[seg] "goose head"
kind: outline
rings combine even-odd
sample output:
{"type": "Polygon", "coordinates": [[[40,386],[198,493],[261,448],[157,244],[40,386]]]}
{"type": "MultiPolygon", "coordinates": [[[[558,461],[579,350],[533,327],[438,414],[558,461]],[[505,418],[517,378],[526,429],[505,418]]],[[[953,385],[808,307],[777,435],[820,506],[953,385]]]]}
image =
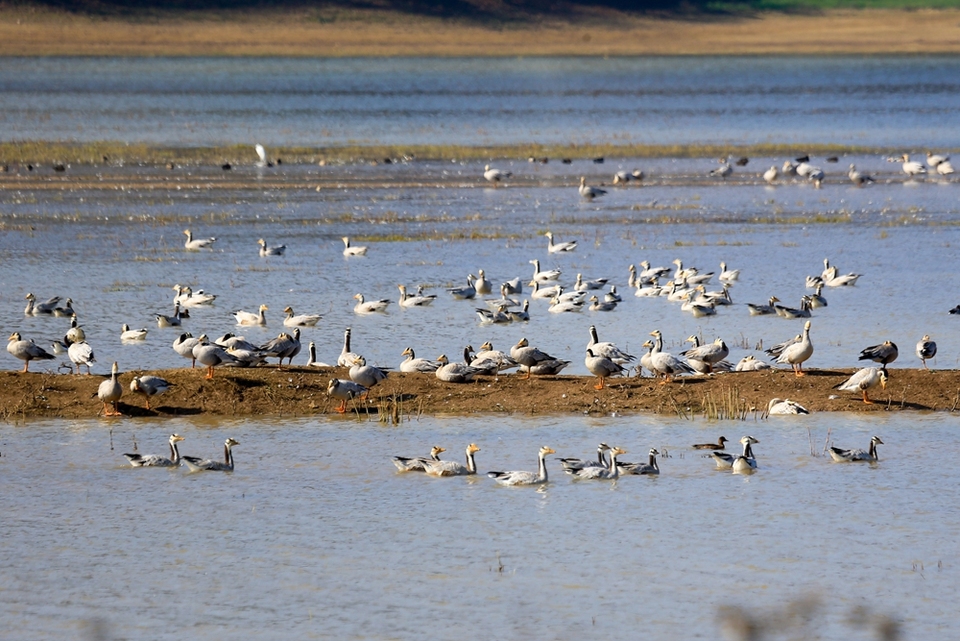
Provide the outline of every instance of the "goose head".
{"type": "Polygon", "coordinates": [[[472,443],[467,446],[466,451],[468,455],[471,455],[477,452],[481,451],[481,450],[476,444],[472,443]]]}

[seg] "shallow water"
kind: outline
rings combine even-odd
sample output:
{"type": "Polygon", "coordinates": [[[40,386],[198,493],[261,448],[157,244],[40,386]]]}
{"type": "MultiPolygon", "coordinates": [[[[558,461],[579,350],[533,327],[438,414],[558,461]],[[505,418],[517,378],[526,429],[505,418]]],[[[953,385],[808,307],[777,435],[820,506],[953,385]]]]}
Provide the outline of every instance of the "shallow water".
{"type": "Polygon", "coordinates": [[[604,418],[420,419],[395,428],[347,419],[199,422],[183,420],[120,422],[87,421],[0,425],[2,535],[6,548],[0,604],[5,625],[25,640],[78,635],[85,620],[102,619],[116,639],[180,638],[182,634],[286,638],[412,638],[428,627],[444,637],[470,629],[503,638],[601,637],[640,629],[655,638],[714,638],[718,605],[741,605],[756,615],[773,616],[791,602],[813,596],[821,602],[806,632],[822,639],[876,638],[846,622],[858,605],[901,622],[907,639],[945,638],[956,625],[957,557],[956,466],[929,464],[920,472],[912,461],[950,460],[958,454],[953,416],[937,415],[819,415],[799,419],[714,423],[654,417],[604,418]],[[549,443],[562,456],[588,456],[601,440],[628,448],[627,460],[643,459],[649,446],[666,453],[660,478],[630,477],[616,482],[573,482],[550,460],[551,481],[545,488],[502,488],[486,477],[442,479],[394,472],[389,455],[421,455],[432,443],[448,447],[445,458],[461,458],[465,443],[477,441],[479,469],[534,469],[536,448],[549,443]],[[183,453],[214,455],[227,435],[240,440],[233,474],[128,468],[121,452],[162,452],[169,432],[184,434],[183,453]],[[721,432],[738,439],[741,432],[756,436],[760,471],[748,478],[721,472],[688,445],[714,439],[721,432]],[[820,453],[828,432],[838,446],[863,447],[874,432],[884,438],[879,465],[834,463],[820,453]]]}

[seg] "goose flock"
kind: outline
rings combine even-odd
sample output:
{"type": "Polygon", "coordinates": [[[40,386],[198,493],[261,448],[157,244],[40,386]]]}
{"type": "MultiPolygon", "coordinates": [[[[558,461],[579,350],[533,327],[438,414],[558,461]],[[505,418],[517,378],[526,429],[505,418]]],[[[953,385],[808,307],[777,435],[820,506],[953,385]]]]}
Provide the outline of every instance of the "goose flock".
{"type": "Polygon", "coordinates": [[[190,472],[209,471],[234,471],[233,447],[239,445],[239,441],[229,437],[224,443],[224,460],[222,461],[191,456],[181,456],[178,444],[186,439],[182,436],[175,433],[169,436],[170,456],[156,455],[145,455],[137,453],[128,453],[122,454],[133,467],[168,467],[176,468],[182,466],[186,467],[190,472]]]}

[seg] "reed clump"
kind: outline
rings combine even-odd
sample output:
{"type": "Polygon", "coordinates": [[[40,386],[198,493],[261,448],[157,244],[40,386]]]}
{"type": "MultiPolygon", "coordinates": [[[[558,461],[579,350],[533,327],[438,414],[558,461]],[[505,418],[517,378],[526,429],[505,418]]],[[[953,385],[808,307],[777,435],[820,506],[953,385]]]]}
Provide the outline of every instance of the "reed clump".
{"type": "Polygon", "coordinates": [[[751,411],[751,405],[741,396],[739,386],[721,387],[716,393],[709,391],[703,396],[700,404],[703,417],[709,420],[732,420],[743,421],[747,419],[751,411]]]}

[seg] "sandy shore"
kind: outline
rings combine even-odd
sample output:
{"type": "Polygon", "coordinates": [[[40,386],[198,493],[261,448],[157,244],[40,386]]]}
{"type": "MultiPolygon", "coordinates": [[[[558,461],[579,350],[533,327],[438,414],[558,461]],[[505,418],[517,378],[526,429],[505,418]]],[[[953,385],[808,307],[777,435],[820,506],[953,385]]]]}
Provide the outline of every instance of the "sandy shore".
{"type": "MultiPolygon", "coordinates": [[[[876,404],[866,406],[857,395],[834,390],[853,370],[813,370],[801,379],[785,370],[685,378],[663,386],[651,378],[617,378],[604,390],[594,390],[594,378],[570,376],[525,378],[515,373],[480,378],[473,383],[458,385],[439,382],[434,376],[391,373],[386,381],[371,392],[369,400],[351,402],[350,414],[393,422],[427,414],[461,415],[506,413],[515,415],[568,414],[610,415],[647,412],[691,418],[737,415],[750,419],[762,416],[771,397],[791,398],[813,411],[847,411],[862,412],[911,410],[954,411],[960,408],[960,371],[892,369],[890,383],[885,391],[878,389],[871,395],[876,404]]],[[[347,378],[346,370],[320,370],[298,366],[280,371],[270,368],[217,370],[214,380],[204,380],[205,369],[178,369],[147,373],[162,376],[175,385],[170,392],[155,398],[147,412],[143,397],[126,392],[119,405],[126,416],[175,416],[203,415],[226,417],[335,415],[338,402],[326,395],[327,384],[332,377],[347,378]]],[[[95,393],[102,376],[6,372],[0,373],[0,418],[12,421],[40,418],[95,418],[101,408],[95,393]]],[[[126,390],[136,371],[119,376],[126,390]]]]}
{"type": "Polygon", "coordinates": [[[386,11],[313,8],[268,11],[146,15],[133,18],[90,16],[34,7],[10,7],[0,10],[0,56],[88,55],[133,56],[292,56],[315,57],[377,56],[545,56],[568,55],[609,56],[623,55],[766,54],[853,54],[960,53],[960,40],[957,36],[959,10],[837,10],[809,15],[763,14],[724,17],[696,15],[677,18],[640,17],[596,8],[564,21],[550,18],[479,24],[461,19],[418,17],[386,11]]]}

